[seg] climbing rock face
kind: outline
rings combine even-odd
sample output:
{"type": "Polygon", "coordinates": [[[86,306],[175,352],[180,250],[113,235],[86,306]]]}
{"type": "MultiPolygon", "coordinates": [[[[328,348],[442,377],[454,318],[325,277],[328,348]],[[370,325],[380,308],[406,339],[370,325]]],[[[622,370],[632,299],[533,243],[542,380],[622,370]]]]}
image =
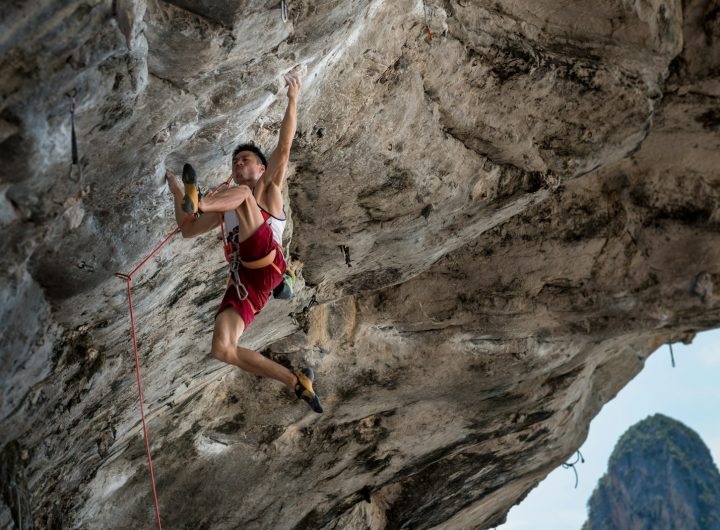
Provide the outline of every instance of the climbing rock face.
{"type": "Polygon", "coordinates": [[[161,516],[167,528],[491,528],[546,475],[580,447],[592,416],[641,370],[646,357],[664,342],[685,340],[720,323],[720,3],[696,1],[524,0],[483,3],[452,0],[288,0],[288,23],[280,17],[279,2],[119,0],[46,1],[5,6],[0,35],[0,206],[1,452],[2,526],[97,528],[150,527],[155,514],[140,419],[128,314],[127,284],[113,273],[129,273],[174,227],[173,205],[162,175],[190,161],[207,188],[226,180],[233,146],[250,138],[269,152],[274,148],[286,101],[280,75],[299,63],[307,66],[286,189],[286,246],[298,276],[296,297],[289,301],[271,300],[240,341],[289,366],[313,366],[326,413],[314,416],[284,388],[208,358],[213,317],[228,278],[217,233],[171,241],[133,276],[132,289],[146,411],[161,516]],[[71,165],[71,95],[75,95],[79,164],[71,165]]]}
{"type": "Polygon", "coordinates": [[[602,477],[589,502],[589,518],[582,530],[618,529],[651,530],[669,530],[673,529],[706,530],[720,529],[720,474],[707,447],[696,433],[684,425],[659,413],[632,426],[621,438],[611,455],[607,473],[602,477]]]}

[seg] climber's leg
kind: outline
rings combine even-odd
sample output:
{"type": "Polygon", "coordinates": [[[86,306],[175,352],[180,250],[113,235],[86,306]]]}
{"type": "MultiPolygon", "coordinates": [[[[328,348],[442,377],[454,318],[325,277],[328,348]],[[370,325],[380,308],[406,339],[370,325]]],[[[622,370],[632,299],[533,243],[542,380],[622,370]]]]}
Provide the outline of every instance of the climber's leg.
{"type": "Polygon", "coordinates": [[[246,371],[257,375],[274,379],[283,383],[289,388],[294,391],[297,378],[290,370],[257,352],[243,347],[237,346],[237,342],[242,334],[245,327],[243,319],[234,308],[228,307],[217,316],[213,335],[211,356],[219,360],[237,366],[246,371]]]}
{"type": "Polygon", "coordinates": [[[219,360],[236,366],[250,373],[280,381],[293,391],[298,398],[303,400],[317,413],[323,412],[319,399],[313,388],[314,376],[311,368],[303,368],[294,372],[254,351],[243,347],[237,346],[237,342],[244,331],[244,321],[234,306],[228,306],[217,315],[212,342],[212,349],[210,355],[219,360]]]}
{"type": "MultiPolygon", "coordinates": [[[[293,372],[255,351],[236,345],[247,325],[251,324],[256,313],[263,309],[271,291],[281,279],[281,268],[285,266],[281,253],[275,253],[279,265],[275,267],[268,266],[258,269],[237,268],[235,279],[230,282],[217,313],[213,338],[211,356],[254,374],[274,379],[283,383],[296,393],[297,397],[307,402],[314,411],[319,413],[323,411],[318,398],[313,389],[314,376],[311,369],[306,368],[293,372]]],[[[266,247],[273,241],[268,224],[263,224],[251,238],[239,244],[251,245],[257,239],[266,239],[266,247]]],[[[262,255],[262,252],[255,252],[252,248],[249,255],[262,255]]]]}

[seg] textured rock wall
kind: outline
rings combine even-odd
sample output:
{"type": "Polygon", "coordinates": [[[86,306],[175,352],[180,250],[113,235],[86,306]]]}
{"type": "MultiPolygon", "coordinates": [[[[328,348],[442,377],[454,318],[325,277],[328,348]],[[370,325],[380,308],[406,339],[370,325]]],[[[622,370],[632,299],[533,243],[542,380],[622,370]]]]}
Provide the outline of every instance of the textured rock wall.
{"type": "Polygon", "coordinates": [[[315,367],[327,414],[310,417],[280,386],[207,359],[212,319],[226,277],[217,234],[170,243],[133,281],[146,406],[163,521],[171,528],[488,528],[501,523],[508,509],[583,442],[591,417],[642,368],[643,360],[660,345],[718,325],[720,310],[715,286],[720,280],[720,76],[720,6],[715,2],[643,1],[561,2],[556,0],[477,3],[450,1],[289,1],[290,21],[282,24],[277,2],[154,1],[46,2],[8,7],[0,35],[0,142],[2,397],[3,526],[21,517],[41,527],[123,527],[152,525],[153,510],[139,416],[124,285],[112,273],[127,272],[173,227],[171,202],[161,175],[190,160],[210,185],[226,178],[233,145],[250,137],[271,151],[285,104],[279,75],[299,62],[307,66],[287,191],[291,222],[285,236],[303,288],[292,302],[272,301],[241,340],[281,362],[315,367]],[[80,165],[70,167],[68,92],[77,90],[80,165]]]}

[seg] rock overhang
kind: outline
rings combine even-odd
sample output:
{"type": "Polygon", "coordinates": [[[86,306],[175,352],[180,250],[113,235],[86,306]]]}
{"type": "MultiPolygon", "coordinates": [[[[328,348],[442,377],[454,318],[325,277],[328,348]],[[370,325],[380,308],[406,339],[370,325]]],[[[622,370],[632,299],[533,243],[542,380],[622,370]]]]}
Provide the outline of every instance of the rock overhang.
{"type": "Polygon", "coordinates": [[[214,305],[225,279],[217,236],[174,241],[136,279],[138,327],[161,505],[168,524],[258,527],[490,527],[545,474],[581,444],[590,418],[641,368],[644,357],[661,344],[718,325],[718,173],[715,121],[717,55],[710,8],[665,1],[625,4],[588,2],[564,9],[555,2],[506,2],[490,7],[453,2],[290,2],[290,24],[266,5],[138,1],[29,5],[8,14],[9,31],[0,43],[8,76],[3,86],[3,195],[11,210],[3,244],[5,329],[4,430],[30,451],[22,471],[36,521],[72,520],[74,525],[146,524],[152,516],[128,343],[124,286],[111,274],[129,270],[172,225],[171,205],[162,180],[163,170],[192,160],[210,183],[224,178],[233,144],[250,137],[271,150],[284,106],[278,75],[298,62],[308,64],[287,192],[292,223],[289,249],[304,285],[295,301],[271,303],[242,340],[278,360],[316,366],[329,414],[308,418],[280,389],[205,359],[214,305]],[[82,171],[69,171],[68,97],[76,88],[82,171]],[[216,492],[246,484],[241,509],[217,501],[216,492]],[[306,499],[294,497],[300,482],[313,485],[306,499]]]}

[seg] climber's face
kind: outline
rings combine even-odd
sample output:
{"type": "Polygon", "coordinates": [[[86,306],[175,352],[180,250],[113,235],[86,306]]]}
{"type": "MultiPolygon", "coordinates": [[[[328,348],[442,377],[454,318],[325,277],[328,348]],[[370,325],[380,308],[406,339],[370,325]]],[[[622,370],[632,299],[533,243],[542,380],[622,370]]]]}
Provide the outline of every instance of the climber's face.
{"type": "Polygon", "coordinates": [[[257,181],[262,175],[266,168],[261,162],[255,153],[248,151],[241,151],[234,156],[232,163],[232,179],[239,185],[244,184],[253,187],[257,181]]]}

